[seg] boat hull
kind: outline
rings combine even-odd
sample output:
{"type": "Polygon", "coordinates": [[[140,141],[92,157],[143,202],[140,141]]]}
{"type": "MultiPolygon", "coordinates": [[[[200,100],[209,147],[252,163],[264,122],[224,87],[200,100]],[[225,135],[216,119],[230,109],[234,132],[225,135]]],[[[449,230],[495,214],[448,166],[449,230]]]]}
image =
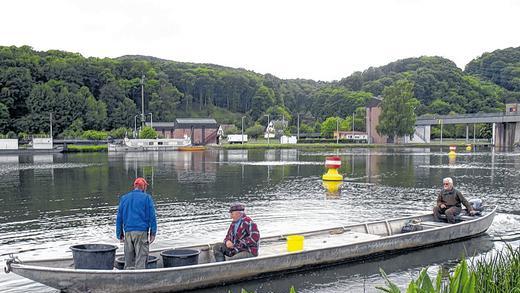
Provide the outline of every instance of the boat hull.
{"type": "MultiPolygon", "coordinates": [[[[337,244],[305,250],[298,252],[285,252],[278,254],[264,255],[254,258],[218,263],[211,262],[187,267],[128,271],[75,270],[70,268],[52,268],[35,265],[14,263],[9,267],[14,273],[61,290],[65,292],[177,292],[204,287],[214,286],[263,276],[279,272],[296,270],[342,262],[348,262],[380,255],[435,245],[448,242],[457,241],[484,233],[490,226],[494,218],[495,210],[483,216],[474,220],[403,234],[397,234],[398,226],[411,219],[416,219],[427,221],[432,219],[432,215],[404,218],[399,221],[381,221],[347,227],[340,227],[348,236],[349,231],[358,231],[375,232],[373,237],[361,238],[356,243],[337,244]],[[389,235],[377,238],[375,235],[386,229],[389,235]]],[[[211,254],[210,245],[204,246],[195,246],[203,251],[202,255],[207,257],[211,254]]],[[[268,237],[265,242],[275,241],[284,237],[268,237]]],[[[352,232],[352,235],[363,234],[360,232],[352,232]]],[[[327,230],[329,234],[335,230],[327,230]]]]}

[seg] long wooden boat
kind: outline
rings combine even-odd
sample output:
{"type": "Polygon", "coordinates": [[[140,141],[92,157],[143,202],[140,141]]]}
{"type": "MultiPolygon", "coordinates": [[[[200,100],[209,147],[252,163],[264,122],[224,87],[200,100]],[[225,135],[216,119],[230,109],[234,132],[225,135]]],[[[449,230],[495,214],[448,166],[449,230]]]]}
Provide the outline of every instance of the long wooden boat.
{"type": "Polygon", "coordinates": [[[206,149],[205,146],[195,146],[192,145],[188,146],[184,146],[178,147],[178,151],[204,151],[206,149]]]}
{"type": "MultiPolygon", "coordinates": [[[[456,241],[476,236],[485,232],[491,225],[495,215],[496,207],[480,216],[463,216],[461,222],[454,224],[433,221],[433,215],[429,214],[372,222],[301,233],[295,233],[305,236],[303,251],[287,252],[286,243],[286,235],[267,237],[262,238],[259,257],[215,263],[212,251],[212,244],[195,245],[188,247],[201,250],[198,265],[170,268],[163,268],[161,259],[157,269],[137,270],[92,270],[74,269],[73,258],[31,261],[21,261],[15,258],[8,260],[5,270],[65,292],[178,292],[198,288],[215,286],[264,276],[285,271],[301,270],[316,266],[322,266],[334,263],[354,261],[383,254],[437,245],[443,243],[456,241]],[[411,222],[422,230],[405,233],[401,233],[403,226],[411,222]]],[[[154,251],[152,255],[159,256],[160,251],[154,251]]]]}

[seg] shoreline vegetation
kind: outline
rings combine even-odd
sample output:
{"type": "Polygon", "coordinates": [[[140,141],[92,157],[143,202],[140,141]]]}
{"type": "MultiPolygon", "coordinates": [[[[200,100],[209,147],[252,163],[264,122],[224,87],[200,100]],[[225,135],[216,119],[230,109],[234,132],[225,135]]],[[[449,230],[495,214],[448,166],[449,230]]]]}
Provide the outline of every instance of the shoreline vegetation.
{"type": "Polygon", "coordinates": [[[400,148],[415,147],[413,148],[430,147],[443,147],[456,146],[458,151],[465,151],[467,145],[476,146],[489,146],[491,142],[487,141],[477,140],[474,145],[473,140],[471,140],[467,143],[464,139],[447,139],[442,142],[438,141],[423,144],[419,143],[404,144],[378,144],[358,143],[354,143],[350,141],[339,141],[339,143],[332,139],[326,139],[325,141],[308,143],[301,139],[297,144],[281,144],[278,139],[271,139],[268,144],[267,139],[260,138],[262,139],[249,140],[248,142],[231,144],[225,142],[218,145],[212,145],[211,148],[222,149],[311,149],[322,148],[326,149],[349,148],[400,148]]]}
{"type": "MultiPolygon", "coordinates": [[[[207,148],[232,150],[265,149],[334,149],[357,148],[413,148],[436,147],[442,147],[457,146],[459,152],[467,152],[466,147],[468,144],[464,141],[446,141],[442,143],[438,142],[434,142],[426,144],[377,144],[355,143],[309,143],[287,144],[282,144],[275,140],[267,144],[267,140],[257,140],[259,141],[248,142],[243,144],[230,144],[226,143],[218,145],[211,145],[207,148]]],[[[67,148],[64,152],[68,153],[91,152],[108,152],[108,145],[76,145],[72,144],[67,146],[67,148]]],[[[489,142],[477,142],[476,144],[470,143],[473,151],[473,146],[489,146],[489,142]]]]}
{"type": "MultiPolygon", "coordinates": [[[[450,293],[454,292],[461,293],[488,293],[511,292],[520,292],[520,247],[513,248],[509,243],[505,248],[493,253],[483,255],[483,257],[475,258],[469,262],[463,257],[452,273],[447,272],[441,266],[435,279],[431,279],[427,272],[429,268],[423,268],[417,277],[411,281],[407,287],[405,292],[410,293],[450,293]]],[[[395,293],[402,293],[397,285],[390,281],[388,277],[382,269],[381,274],[386,283],[386,287],[376,287],[380,292],[395,293]]]]}
{"type": "Polygon", "coordinates": [[[67,145],[67,149],[63,152],[67,153],[71,153],[88,152],[108,152],[108,145],[104,144],[105,145],[67,145]]]}

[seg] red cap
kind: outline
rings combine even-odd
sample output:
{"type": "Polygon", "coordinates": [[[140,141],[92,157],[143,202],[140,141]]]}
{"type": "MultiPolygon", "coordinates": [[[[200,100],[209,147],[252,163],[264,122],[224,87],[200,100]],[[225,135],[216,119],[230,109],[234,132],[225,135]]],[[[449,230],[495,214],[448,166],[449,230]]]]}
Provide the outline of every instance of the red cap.
{"type": "Polygon", "coordinates": [[[136,178],[133,184],[134,186],[140,189],[144,190],[147,185],[148,187],[148,184],[146,180],[144,178],[140,177],[138,178],[136,178]]]}

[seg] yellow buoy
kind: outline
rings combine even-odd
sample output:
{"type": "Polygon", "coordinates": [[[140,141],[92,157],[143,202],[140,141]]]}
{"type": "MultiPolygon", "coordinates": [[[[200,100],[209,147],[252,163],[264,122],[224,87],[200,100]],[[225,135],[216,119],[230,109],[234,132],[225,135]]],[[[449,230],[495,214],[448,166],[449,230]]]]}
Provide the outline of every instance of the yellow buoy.
{"type": "Polygon", "coordinates": [[[466,147],[466,151],[471,151],[472,149],[472,145],[470,144],[469,143],[466,147]]]}
{"type": "Polygon", "coordinates": [[[344,180],[342,175],[338,173],[337,169],[341,166],[341,160],[338,156],[334,156],[332,157],[327,157],[325,163],[325,164],[328,169],[327,173],[322,176],[323,181],[324,180],[331,181],[340,181],[344,180]]]}
{"type": "Polygon", "coordinates": [[[449,157],[453,157],[456,156],[456,146],[451,146],[449,147],[450,151],[448,154],[449,157]]]}
{"type": "Polygon", "coordinates": [[[288,236],[287,237],[287,251],[290,252],[299,251],[303,250],[304,246],[304,236],[302,235],[290,235],[288,236]]]}

